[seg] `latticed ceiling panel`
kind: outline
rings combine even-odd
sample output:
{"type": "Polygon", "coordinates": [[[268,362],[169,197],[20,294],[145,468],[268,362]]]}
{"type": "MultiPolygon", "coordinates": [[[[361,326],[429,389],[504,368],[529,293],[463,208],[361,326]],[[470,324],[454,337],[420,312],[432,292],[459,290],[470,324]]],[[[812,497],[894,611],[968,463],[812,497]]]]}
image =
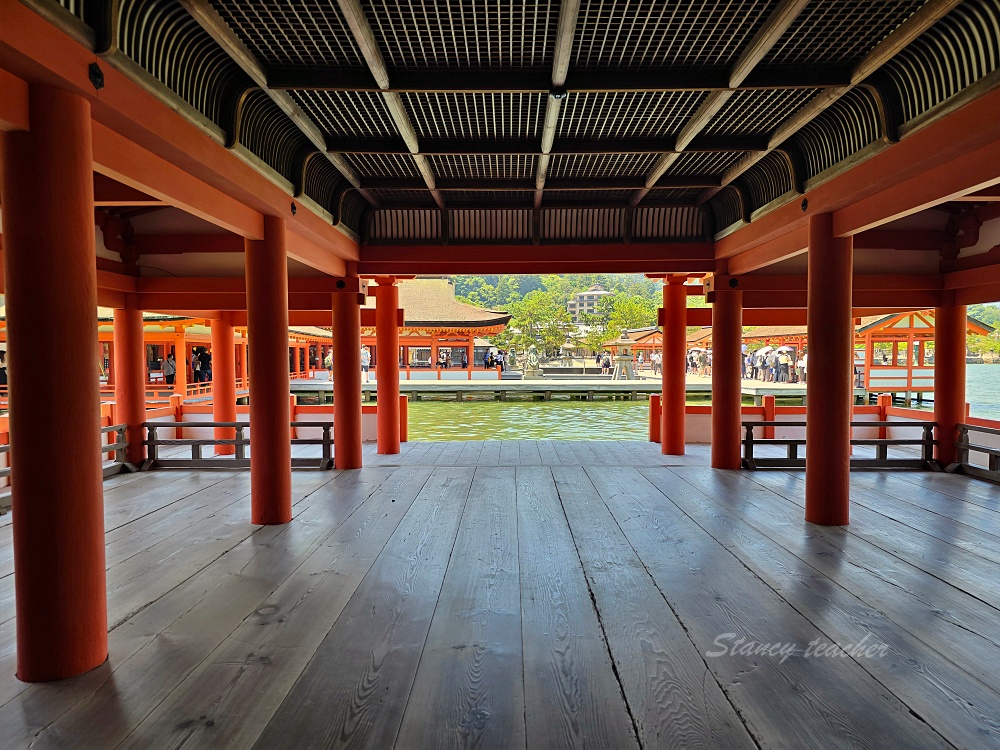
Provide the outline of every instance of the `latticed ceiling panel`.
{"type": "Polygon", "coordinates": [[[631,177],[644,175],[649,172],[659,158],[659,154],[592,154],[558,155],[552,156],[548,171],[548,177],[561,178],[631,177]]]}
{"type": "Polygon", "coordinates": [[[290,92],[294,101],[310,116],[323,132],[335,136],[358,137],[392,137],[398,134],[381,94],[360,92],[350,93],[336,93],[320,91],[295,91],[290,92]]]}
{"type": "Polygon", "coordinates": [[[375,0],[364,4],[366,17],[388,66],[402,68],[436,68],[461,66],[476,68],[550,68],[555,41],[559,8],[558,2],[511,2],[507,0],[407,0],[403,2],[375,0]]]}
{"type": "Polygon", "coordinates": [[[585,203],[608,204],[626,204],[632,192],[627,190],[616,190],[605,189],[601,190],[545,190],[543,205],[554,204],[571,204],[580,205],[585,203]]]}
{"type": "Polygon", "coordinates": [[[535,177],[537,166],[537,157],[533,155],[511,155],[496,154],[492,155],[449,155],[429,157],[435,174],[439,177],[453,179],[530,179],[535,177]]]}
{"type": "Polygon", "coordinates": [[[540,136],[546,104],[546,96],[538,93],[439,93],[435,94],[408,94],[403,96],[404,104],[418,136],[430,138],[535,138],[540,136]]]}
{"type": "Polygon", "coordinates": [[[264,0],[213,0],[212,5],[243,42],[266,66],[301,66],[327,68],[341,67],[365,69],[365,62],[336,3],[331,0],[296,0],[292,2],[268,2],[264,0]]]}
{"type": "Polygon", "coordinates": [[[677,134],[707,95],[703,92],[640,92],[636,93],[571,93],[561,106],[557,135],[561,137],[600,138],[661,137],[677,134]]]}
{"type": "Polygon", "coordinates": [[[736,133],[745,134],[766,134],[773,131],[792,114],[803,106],[819,93],[820,89],[770,89],[766,90],[748,90],[740,91],[733,95],[702,132],[707,135],[736,133]]]}
{"type": "Polygon", "coordinates": [[[743,157],[745,152],[731,151],[733,152],[719,152],[685,153],[680,154],[667,171],[667,175],[704,175],[723,174],[743,157]]]}
{"type": "Polygon", "coordinates": [[[686,65],[701,67],[728,66],[737,58],[743,44],[753,36],[779,0],[701,0],[697,2],[666,2],[662,0],[585,0],[581,5],[572,60],[573,66],[585,68],[606,67],[637,67],[686,65]]]}
{"type": "Polygon", "coordinates": [[[448,205],[452,205],[461,203],[482,205],[498,203],[511,204],[532,205],[534,192],[528,191],[468,191],[456,190],[444,192],[448,205]]]}
{"type": "Polygon", "coordinates": [[[654,203],[658,201],[676,203],[680,203],[689,202],[693,204],[697,199],[700,192],[700,189],[678,188],[653,188],[649,193],[646,199],[647,203],[654,203]]]}
{"type": "Polygon", "coordinates": [[[415,164],[412,156],[405,154],[351,154],[344,157],[359,174],[364,177],[419,177],[420,173],[415,164]]]}
{"type": "Polygon", "coordinates": [[[379,189],[371,191],[380,202],[397,204],[420,205],[426,205],[432,207],[437,206],[430,192],[426,190],[379,189]]]}
{"type": "Polygon", "coordinates": [[[900,25],[924,5],[926,0],[811,0],[766,56],[762,64],[787,65],[832,64],[857,62],[900,25]]]}

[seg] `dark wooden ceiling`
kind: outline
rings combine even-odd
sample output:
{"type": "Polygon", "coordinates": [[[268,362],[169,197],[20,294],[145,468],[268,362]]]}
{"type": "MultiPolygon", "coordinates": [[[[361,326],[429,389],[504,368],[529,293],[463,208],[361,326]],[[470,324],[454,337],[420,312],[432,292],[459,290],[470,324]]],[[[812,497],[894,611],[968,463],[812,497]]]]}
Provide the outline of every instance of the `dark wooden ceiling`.
{"type": "Polygon", "coordinates": [[[708,237],[802,193],[849,158],[899,138],[958,95],[997,71],[1000,0],[585,0],[538,2],[464,0],[120,0],[63,0],[62,5],[95,29],[98,48],[126,55],[215,127],[230,147],[246,150],[359,237],[390,241],[448,241],[455,211],[463,211],[464,232],[484,241],[549,241],[606,237],[610,221],[622,240],[688,239],[682,236],[649,237],[657,231],[682,231],[708,237]],[[544,211],[564,211],[559,221],[543,219],[544,211]]]}

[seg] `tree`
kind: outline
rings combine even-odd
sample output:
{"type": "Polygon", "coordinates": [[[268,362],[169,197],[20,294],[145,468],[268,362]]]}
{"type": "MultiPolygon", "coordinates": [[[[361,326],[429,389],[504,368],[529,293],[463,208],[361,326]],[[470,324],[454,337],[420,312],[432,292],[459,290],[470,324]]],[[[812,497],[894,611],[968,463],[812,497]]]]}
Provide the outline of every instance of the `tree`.
{"type": "Polygon", "coordinates": [[[572,325],[569,315],[564,305],[558,303],[555,295],[550,291],[536,290],[529,293],[522,299],[511,305],[509,311],[512,316],[510,326],[520,331],[518,343],[520,349],[525,349],[533,343],[545,352],[555,351],[562,345],[572,325]]]}
{"type": "Polygon", "coordinates": [[[655,325],[657,316],[656,307],[652,301],[641,296],[618,294],[603,298],[597,305],[597,316],[602,317],[606,320],[607,338],[617,338],[623,330],[642,328],[655,325]]]}

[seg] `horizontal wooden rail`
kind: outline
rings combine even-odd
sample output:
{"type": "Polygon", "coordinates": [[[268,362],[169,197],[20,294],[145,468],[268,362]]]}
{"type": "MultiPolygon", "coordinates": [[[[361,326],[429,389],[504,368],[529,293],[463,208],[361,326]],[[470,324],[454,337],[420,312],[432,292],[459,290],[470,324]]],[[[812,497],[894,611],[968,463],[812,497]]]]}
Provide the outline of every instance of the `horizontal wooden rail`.
{"type": "MultiPolygon", "coordinates": [[[[250,466],[250,461],[245,452],[251,441],[246,437],[245,430],[250,426],[249,422],[159,422],[146,422],[147,437],[144,442],[147,447],[147,459],[142,468],[146,470],[157,468],[246,468],[250,466]],[[213,438],[196,439],[158,438],[158,429],[189,429],[193,428],[230,428],[234,430],[235,438],[213,438]],[[234,445],[234,458],[208,458],[203,456],[203,447],[208,446],[219,446],[234,445]],[[163,458],[158,454],[163,447],[191,447],[191,459],[163,458]]],[[[305,422],[295,421],[290,423],[290,428],[322,428],[322,438],[290,438],[291,445],[319,445],[323,448],[321,458],[292,458],[291,463],[292,468],[316,468],[324,470],[333,468],[333,422],[305,422]]]]}
{"type": "MultiPolygon", "coordinates": [[[[126,450],[129,444],[126,435],[127,426],[122,424],[101,427],[100,431],[102,436],[115,432],[115,443],[102,443],[100,454],[102,458],[107,454],[114,453],[113,462],[103,468],[103,474],[104,478],[126,471],[136,471],[137,467],[130,465],[126,459],[126,450]]],[[[10,508],[10,496],[0,497],[0,515],[5,514],[10,508]]],[[[0,478],[6,478],[11,476],[11,466],[0,467],[0,478]]],[[[0,455],[8,454],[12,448],[10,444],[0,445],[0,455]]]]}
{"type": "MultiPolygon", "coordinates": [[[[850,427],[881,428],[919,428],[922,432],[921,437],[909,439],[899,438],[852,438],[849,443],[853,446],[876,446],[875,458],[850,458],[851,469],[877,469],[881,468],[938,470],[933,457],[934,440],[933,433],[936,422],[896,422],[852,421],[850,427]],[[901,457],[888,457],[889,447],[921,447],[921,458],[901,457]]],[[[754,428],[769,428],[769,433],[776,427],[789,427],[806,428],[805,421],[743,421],[744,433],[742,467],[748,469],[773,468],[804,468],[807,458],[799,456],[799,447],[807,444],[805,438],[755,438],[754,428]],[[755,448],[761,446],[786,446],[785,457],[760,457],[755,455],[755,448]]]]}
{"type": "Polygon", "coordinates": [[[1000,436],[1000,429],[968,424],[958,424],[959,437],[956,445],[958,452],[956,463],[948,467],[948,471],[958,472],[984,479],[991,482],[1000,483],[1000,447],[990,446],[972,442],[971,433],[976,433],[993,436],[1000,436]],[[973,465],[970,460],[970,453],[982,453],[987,457],[987,467],[973,465]]]}

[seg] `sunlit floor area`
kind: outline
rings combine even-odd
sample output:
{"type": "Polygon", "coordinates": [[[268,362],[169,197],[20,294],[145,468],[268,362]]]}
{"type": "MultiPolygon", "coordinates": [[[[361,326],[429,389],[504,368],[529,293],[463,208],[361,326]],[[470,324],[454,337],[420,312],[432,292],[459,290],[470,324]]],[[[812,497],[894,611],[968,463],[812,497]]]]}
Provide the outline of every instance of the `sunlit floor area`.
{"type": "Polygon", "coordinates": [[[643,442],[468,441],[406,443],[400,455],[379,456],[368,446],[362,471],[294,471],[295,521],[282,527],[249,524],[249,471],[159,471],[115,476],[105,484],[110,659],[98,669],[68,681],[28,684],[15,680],[11,515],[0,517],[0,747],[106,748],[253,747],[489,748],[769,747],[978,748],[1000,746],[1000,487],[964,477],[929,472],[852,473],[852,525],[820,528],[803,522],[803,473],[707,469],[708,446],[692,446],[686,458],[661,457],[658,445],[643,442]]]}

